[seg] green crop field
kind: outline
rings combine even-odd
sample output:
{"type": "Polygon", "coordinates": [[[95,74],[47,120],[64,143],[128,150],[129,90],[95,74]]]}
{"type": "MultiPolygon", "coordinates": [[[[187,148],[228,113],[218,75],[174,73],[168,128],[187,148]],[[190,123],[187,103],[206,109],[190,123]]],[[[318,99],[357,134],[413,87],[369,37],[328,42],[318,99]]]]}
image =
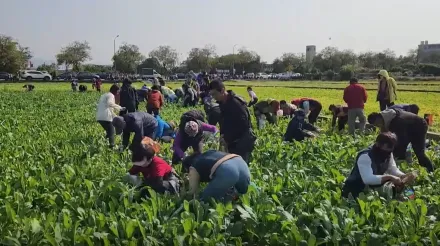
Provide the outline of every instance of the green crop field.
{"type": "MultiPolygon", "coordinates": [[[[36,89],[32,92],[21,92],[23,84],[2,84],[0,94],[0,195],[0,245],[239,245],[437,245],[440,237],[440,191],[437,187],[440,171],[429,174],[416,163],[412,165],[403,164],[399,167],[404,171],[419,170],[420,174],[415,184],[416,200],[404,202],[386,201],[373,194],[362,195],[357,204],[341,198],[341,186],[352,167],[357,152],[373,143],[375,134],[354,137],[328,132],[328,122],[321,122],[322,134],[313,140],[287,144],[281,140],[288,122],[284,119],[276,126],[268,126],[257,133],[258,139],[250,166],[253,181],[260,189],[252,188],[234,204],[202,204],[197,201],[184,201],[178,197],[154,195],[149,199],[135,202],[136,191],[121,180],[131,165],[129,151],[121,153],[108,149],[104,131],[95,120],[96,105],[100,95],[96,92],[72,93],[68,83],[35,83],[36,89]],[[180,213],[174,213],[182,203],[184,208],[180,213]]],[[[326,108],[331,103],[342,103],[342,90],[286,88],[279,86],[270,88],[256,87],[255,91],[260,98],[289,99],[306,96],[320,99],[326,108]]],[[[422,111],[439,115],[437,93],[399,92],[399,103],[418,103],[422,111]]],[[[176,105],[166,105],[161,116],[166,120],[178,120],[185,109],[176,105]]],[[[379,108],[372,91],[366,109],[368,113],[379,108]]],[[[440,166],[440,154],[430,147],[428,154],[436,166],[440,166]]],[[[170,144],[164,144],[160,155],[166,160],[171,161],[170,144]]],[[[229,87],[247,98],[246,85],[229,87]]],[[[216,148],[216,142],[208,142],[204,148],[216,148]]],[[[109,84],[102,89],[108,92],[109,84]]]]}

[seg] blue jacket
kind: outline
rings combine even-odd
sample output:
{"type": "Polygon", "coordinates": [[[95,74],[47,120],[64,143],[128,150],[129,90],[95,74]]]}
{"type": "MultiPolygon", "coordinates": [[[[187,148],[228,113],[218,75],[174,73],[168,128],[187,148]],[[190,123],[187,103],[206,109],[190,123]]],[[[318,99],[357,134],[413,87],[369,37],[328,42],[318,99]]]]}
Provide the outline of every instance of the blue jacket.
{"type": "Polygon", "coordinates": [[[162,119],[161,118],[159,115],[155,115],[157,116],[154,116],[158,123],[158,127],[156,128],[155,137],[157,139],[159,139],[164,136],[170,136],[174,138],[175,138],[175,134],[173,130],[172,132],[169,130],[172,130],[169,124],[162,119]],[[171,132],[171,136],[170,134],[171,132]]]}

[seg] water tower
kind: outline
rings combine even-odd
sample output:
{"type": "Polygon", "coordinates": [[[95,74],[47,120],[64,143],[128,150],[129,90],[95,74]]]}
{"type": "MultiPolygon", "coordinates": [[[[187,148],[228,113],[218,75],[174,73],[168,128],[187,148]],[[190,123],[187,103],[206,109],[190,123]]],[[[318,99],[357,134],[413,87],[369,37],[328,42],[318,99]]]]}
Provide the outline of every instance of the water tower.
{"type": "Polygon", "coordinates": [[[316,46],[314,45],[310,45],[306,46],[306,59],[307,63],[311,63],[316,54],[316,46]]]}

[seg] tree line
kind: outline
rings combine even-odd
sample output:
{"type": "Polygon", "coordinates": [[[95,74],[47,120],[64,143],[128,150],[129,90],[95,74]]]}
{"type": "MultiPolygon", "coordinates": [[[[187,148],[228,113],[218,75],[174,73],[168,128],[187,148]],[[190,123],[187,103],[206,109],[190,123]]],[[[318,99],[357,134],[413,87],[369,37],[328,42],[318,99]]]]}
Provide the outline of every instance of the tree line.
{"type": "MultiPolygon", "coordinates": [[[[419,63],[416,49],[412,49],[405,55],[397,56],[390,48],[380,52],[366,52],[356,53],[351,50],[340,50],[334,47],[326,47],[317,54],[309,64],[306,60],[305,54],[285,53],[278,57],[270,64],[263,62],[257,52],[242,48],[233,54],[217,55],[215,45],[206,45],[205,47],[193,48],[189,51],[186,60],[179,61],[177,50],[169,46],[160,46],[151,51],[147,56],[141,53],[138,46],[133,44],[123,43],[112,58],[113,64],[108,66],[103,65],[85,64],[91,60],[91,47],[87,41],[75,41],[60,49],[56,57],[57,64],[41,65],[38,70],[55,71],[60,64],[70,68],[74,71],[105,72],[112,72],[115,68],[119,72],[129,74],[139,73],[142,68],[153,68],[159,73],[167,75],[192,70],[196,72],[201,71],[214,72],[221,69],[232,72],[232,68],[235,68],[235,74],[264,72],[273,73],[295,72],[307,75],[312,79],[324,78],[330,80],[337,78],[346,79],[354,74],[373,73],[380,69],[386,69],[393,73],[397,73],[407,76],[418,75],[416,74],[440,76],[440,54],[434,54],[424,59],[424,63],[419,63]]],[[[26,67],[27,61],[33,57],[29,48],[21,46],[18,41],[11,37],[2,35],[0,39],[0,71],[14,73],[26,67]]]]}

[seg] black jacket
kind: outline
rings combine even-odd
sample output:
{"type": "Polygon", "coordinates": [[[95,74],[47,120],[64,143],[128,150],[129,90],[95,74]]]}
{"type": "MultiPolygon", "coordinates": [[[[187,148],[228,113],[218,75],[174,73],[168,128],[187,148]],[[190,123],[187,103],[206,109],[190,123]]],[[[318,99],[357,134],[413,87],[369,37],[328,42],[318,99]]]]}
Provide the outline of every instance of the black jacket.
{"type": "Polygon", "coordinates": [[[158,124],[157,120],[151,115],[145,112],[132,112],[134,113],[129,113],[123,116],[126,123],[126,125],[123,131],[123,146],[127,148],[131,132],[134,132],[134,137],[132,141],[132,145],[141,143],[144,136],[150,135],[155,132],[156,128],[157,128],[158,124]]]}
{"type": "Polygon", "coordinates": [[[137,110],[138,104],[138,96],[136,90],[129,84],[125,84],[121,87],[120,94],[120,106],[125,107],[128,112],[134,112],[137,110]]]}
{"type": "Polygon", "coordinates": [[[227,99],[225,103],[219,102],[221,112],[220,129],[220,134],[224,135],[224,139],[226,143],[231,143],[236,141],[241,138],[244,134],[248,133],[252,127],[249,110],[245,100],[237,96],[231,89],[228,93],[227,99]]]}
{"type": "Polygon", "coordinates": [[[304,120],[304,119],[300,120],[296,117],[294,117],[289,123],[286,132],[284,136],[284,141],[290,141],[294,140],[299,141],[303,141],[306,137],[310,137],[310,134],[303,130],[314,131],[318,129],[312,125],[304,120]]]}

